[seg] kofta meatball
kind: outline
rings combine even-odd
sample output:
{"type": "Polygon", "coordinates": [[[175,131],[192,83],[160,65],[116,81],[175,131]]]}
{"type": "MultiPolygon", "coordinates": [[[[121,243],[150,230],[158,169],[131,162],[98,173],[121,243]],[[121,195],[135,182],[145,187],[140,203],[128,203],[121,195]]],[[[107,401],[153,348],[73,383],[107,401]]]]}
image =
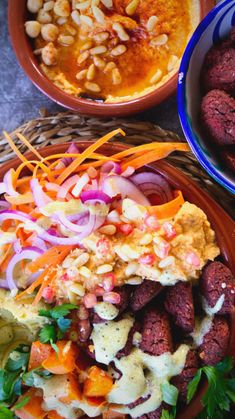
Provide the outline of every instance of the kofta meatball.
{"type": "Polygon", "coordinates": [[[123,287],[118,287],[114,288],[113,292],[118,293],[120,296],[120,303],[116,304],[116,306],[119,310],[119,314],[123,313],[128,307],[129,305],[131,293],[132,290],[130,286],[121,286],[123,287]]]}
{"type": "Polygon", "coordinates": [[[185,403],[187,400],[187,388],[189,383],[193,378],[197,372],[199,366],[198,363],[198,356],[196,350],[190,349],[188,352],[186,359],[185,365],[183,371],[178,375],[172,378],[171,383],[178,389],[179,393],[179,400],[185,403]]]}
{"type": "Polygon", "coordinates": [[[172,352],[173,348],[170,325],[167,313],[165,311],[152,308],[148,308],[145,313],[143,318],[142,335],[142,339],[140,345],[140,349],[145,352],[151,355],[158,356],[163,354],[166,352],[172,352]]]}
{"type": "MultiPolygon", "coordinates": [[[[205,58],[204,63],[202,69],[202,80],[203,88],[204,92],[208,92],[212,90],[217,89],[222,90],[232,95],[235,95],[235,50],[231,40],[226,40],[219,44],[216,45],[210,49],[205,58]]],[[[233,33],[231,37],[234,37],[233,33]]]]}
{"type": "Polygon", "coordinates": [[[231,31],[230,38],[232,42],[235,42],[235,26],[234,26],[231,31]]]}
{"type": "Polygon", "coordinates": [[[219,316],[215,316],[211,327],[208,333],[204,336],[202,344],[198,348],[198,353],[201,360],[204,365],[215,365],[223,359],[226,354],[228,348],[230,335],[230,330],[228,322],[224,317],[219,316]]]}
{"type": "Polygon", "coordinates": [[[225,150],[222,155],[225,162],[227,166],[231,171],[235,172],[235,151],[225,150]]]}
{"type": "Polygon", "coordinates": [[[137,311],[141,309],[155,297],[160,293],[163,288],[161,284],[158,282],[153,281],[149,280],[145,280],[143,283],[135,287],[134,291],[131,297],[130,305],[133,311],[137,311]]]}
{"type": "Polygon", "coordinates": [[[235,283],[233,275],[229,268],[222,263],[217,261],[207,264],[204,268],[200,280],[200,289],[201,293],[206,300],[208,305],[211,307],[214,307],[221,296],[224,295],[224,301],[222,306],[218,313],[223,315],[231,313],[233,311],[235,300],[235,283]]]}
{"type": "Polygon", "coordinates": [[[210,139],[220,146],[231,145],[235,145],[235,100],[223,91],[216,90],[212,90],[203,98],[201,106],[201,118],[202,124],[206,131],[210,139]]]}
{"type": "Polygon", "coordinates": [[[179,281],[176,285],[167,287],[165,303],[165,308],[172,317],[175,324],[181,328],[184,332],[189,333],[193,331],[195,324],[194,307],[193,300],[192,287],[191,283],[179,281]]]}

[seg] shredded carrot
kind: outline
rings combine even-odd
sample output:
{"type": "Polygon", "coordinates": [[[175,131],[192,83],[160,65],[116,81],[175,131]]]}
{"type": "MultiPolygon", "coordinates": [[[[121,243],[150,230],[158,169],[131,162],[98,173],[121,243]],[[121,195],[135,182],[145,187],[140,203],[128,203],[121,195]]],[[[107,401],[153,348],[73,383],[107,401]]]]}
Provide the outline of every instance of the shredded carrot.
{"type": "Polygon", "coordinates": [[[3,133],[10,146],[12,149],[20,159],[21,161],[26,163],[26,164],[32,172],[34,168],[32,165],[18,149],[15,145],[9,134],[5,131],[3,133]]]}
{"type": "Polygon", "coordinates": [[[161,205],[151,206],[147,206],[146,208],[149,213],[155,215],[160,219],[165,219],[174,217],[180,209],[184,203],[185,202],[181,191],[175,191],[175,198],[172,200],[166,203],[161,205]]]}
{"type": "Polygon", "coordinates": [[[37,173],[39,168],[40,168],[46,173],[48,178],[50,182],[54,182],[54,176],[53,176],[51,171],[50,168],[49,168],[41,161],[39,162],[37,162],[37,164],[34,169],[33,174],[33,178],[38,178],[38,174],[37,173]]]}
{"type": "Polygon", "coordinates": [[[1,257],[0,262],[0,268],[1,272],[5,272],[6,269],[8,265],[9,261],[11,257],[11,250],[13,246],[11,242],[10,244],[5,245],[6,250],[3,256],[1,257]]]}
{"type": "Polygon", "coordinates": [[[50,271],[46,277],[44,279],[38,291],[32,304],[33,306],[37,305],[40,301],[42,297],[42,295],[44,288],[51,284],[55,276],[56,272],[54,271],[50,271]]]}
{"type": "Polygon", "coordinates": [[[184,143],[162,143],[161,145],[160,143],[158,149],[150,151],[146,153],[143,153],[139,156],[132,159],[128,159],[121,165],[123,171],[127,169],[128,165],[132,167],[136,170],[141,167],[145,165],[149,164],[157,160],[163,159],[164,158],[174,151],[188,151],[190,150],[188,144],[184,143]]]}
{"type": "Polygon", "coordinates": [[[70,176],[83,161],[89,158],[92,153],[112,138],[116,135],[119,134],[125,136],[125,135],[124,131],[120,129],[115,129],[117,130],[112,131],[106,135],[101,138],[96,142],[91,145],[78,157],[64,170],[58,178],[57,182],[60,186],[68,176],[70,176]]]}
{"type": "Polygon", "coordinates": [[[33,273],[37,272],[40,269],[44,267],[50,263],[51,266],[57,264],[58,258],[59,260],[62,256],[62,260],[65,258],[68,253],[72,250],[73,246],[69,246],[57,245],[59,246],[54,246],[51,248],[46,252],[28,264],[27,268],[33,273]]]}
{"type": "MultiPolygon", "coordinates": [[[[29,161],[25,161],[20,164],[16,170],[15,175],[15,183],[16,181],[18,185],[18,179],[20,182],[20,179],[19,178],[22,171],[28,164],[28,163],[32,164],[36,164],[35,165],[39,162],[35,160],[31,160],[29,161]]],[[[34,166],[32,169],[32,173],[34,170],[34,166]]],[[[24,178],[23,176],[22,181],[24,178]]]]}
{"type": "Polygon", "coordinates": [[[42,160],[43,158],[40,154],[24,136],[20,133],[16,133],[17,136],[24,145],[26,145],[27,148],[34,154],[35,154],[36,157],[40,159],[38,160],[42,160]]]}
{"type": "Polygon", "coordinates": [[[33,293],[35,289],[39,287],[43,283],[44,279],[49,273],[52,268],[51,267],[47,267],[49,268],[45,269],[39,277],[26,289],[19,294],[16,295],[15,299],[17,300],[22,299],[25,295],[29,295],[33,293]]]}

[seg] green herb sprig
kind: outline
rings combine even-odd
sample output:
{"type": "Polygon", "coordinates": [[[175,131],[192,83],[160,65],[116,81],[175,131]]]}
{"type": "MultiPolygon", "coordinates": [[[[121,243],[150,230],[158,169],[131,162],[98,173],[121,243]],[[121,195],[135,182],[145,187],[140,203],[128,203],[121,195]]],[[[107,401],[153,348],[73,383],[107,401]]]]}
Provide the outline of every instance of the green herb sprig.
{"type": "Polygon", "coordinates": [[[176,417],[176,413],[177,409],[176,408],[178,397],[178,389],[173,385],[168,382],[164,382],[161,386],[163,401],[169,405],[172,406],[170,410],[163,409],[161,416],[161,419],[175,419],[176,417]]]}

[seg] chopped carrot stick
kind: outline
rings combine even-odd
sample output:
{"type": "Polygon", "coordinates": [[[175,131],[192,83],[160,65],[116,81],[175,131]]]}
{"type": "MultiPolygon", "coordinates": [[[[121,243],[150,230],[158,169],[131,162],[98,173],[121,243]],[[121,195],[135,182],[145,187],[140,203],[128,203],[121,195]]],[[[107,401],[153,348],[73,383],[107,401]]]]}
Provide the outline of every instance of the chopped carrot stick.
{"type": "Polygon", "coordinates": [[[43,282],[45,277],[50,273],[51,267],[48,267],[30,286],[19,294],[16,295],[15,299],[18,300],[25,296],[25,295],[29,295],[32,294],[37,287],[41,286],[41,285],[43,282]]]}
{"type": "Polygon", "coordinates": [[[175,197],[173,200],[161,205],[151,206],[147,206],[146,208],[149,213],[155,215],[160,219],[162,219],[171,218],[175,216],[180,209],[181,207],[184,203],[185,202],[181,191],[175,191],[175,197]]]}
{"type": "Polygon", "coordinates": [[[44,279],[36,295],[32,304],[33,306],[37,305],[40,301],[42,297],[43,291],[48,285],[52,283],[54,278],[56,274],[57,273],[53,270],[54,271],[50,271],[46,277],[44,279]]]}
{"type": "Polygon", "coordinates": [[[120,129],[117,129],[113,131],[104,136],[90,146],[65,169],[58,178],[57,182],[60,186],[68,176],[70,176],[83,161],[89,158],[92,153],[117,134],[125,135],[124,131],[120,129]]]}
{"type": "Polygon", "coordinates": [[[5,254],[1,257],[0,262],[0,268],[1,272],[5,272],[5,271],[12,256],[11,254],[12,246],[13,246],[12,243],[6,245],[6,249],[5,254]]]}
{"type": "Polygon", "coordinates": [[[15,145],[9,134],[5,131],[3,133],[10,146],[12,149],[20,159],[23,163],[24,161],[28,167],[32,172],[34,168],[32,165],[18,149],[15,145]]]}
{"type": "Polygon", "coordinates": [[[34,154],[35,154],[35,156],[41,160],[43,159],[39,152],[33,147],[31,143],[29,143],[29,141],[20,133],[16,133],[17,136],[24,145],[26,145],[27,148],[34,154]]]}
{"type": "Polygon", "coordinates": [[[59,246],[54,246],[51,248],[46,252],[27,265],[28,270],[33,273],[37,272],[39,269],[43,268],[49,264],[51,265],[49,266],[56,265],[60,259],[64,260],[68,253],[72,250],[73,246],[69,246],[57,245],[59,246]]]}

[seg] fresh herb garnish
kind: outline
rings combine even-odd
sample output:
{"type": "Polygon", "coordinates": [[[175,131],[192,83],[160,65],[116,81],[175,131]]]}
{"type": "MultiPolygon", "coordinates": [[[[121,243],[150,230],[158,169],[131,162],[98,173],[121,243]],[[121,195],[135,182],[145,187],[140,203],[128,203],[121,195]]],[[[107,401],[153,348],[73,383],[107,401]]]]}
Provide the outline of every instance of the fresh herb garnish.
{"type": "Polygon", "coordinates": [[[235,381],[234,374],[235,370],[233,367],[233,361],[232,357],[227,357],[215,366],[207,366],[200,368],[188,386],[187,403],[190,403],[197,390],[200,381],[204,373],[208,381],[208,388],[202,399],[202,403],[204,408],[198,417],[198,419],[217,419],[224,418],[224,412],[229,412],[231,403],[235,403],[235,381]]]}
{"type": "Polygon", "coordinates": [[[0,418],[3,419],[13,419],[14,417],[14,413],[6,407],[5,406],[0,404],[0,418]]]}
{"type": "Polygon", "coordinates": [[[11,352],[4,368],[5,369],[0,369],[0,402],[10,406],[14,403],[17,397],[22,394],[22,376],[26,370],[28,365],[29,357],[29,346],[21,345],[15,349],[11,352]]]}
{"type": "Polygon", "coordinates": [[[30,400],[30,396],[26,396],[19,401],[19,402],[14,405],[12,409],[15,410],[21,409],[23,407],[27,404],[28,404],[29,400],[30,400]]]}
{"type": "Polygon", "coordinates": [[[45,325],[41,330],[39,334],[39,338],[41,343],[50,343],[54,350],[58,353],[58,349],[56,345],[56,341],[63,338],[64,334],[69,328],[71,324],[71,320],[65,318],[71,311],[78,308],[76,305],[70,304],[63,304],[48,310],[43,309],[39,310],[39,315],[44,316],[50,319],[50,324],[45,325]]]}
{"type": "Polygon", "coordinates": [[[175,419],[176,415],[176,408],[178,397],[178,389],[174,386],[168,382],[164,382],[161,386],[163,401],[173,407],[169,410],[164,409],[161,415],[161,419],[175,419]]]}
{"type": "Polygon", "coordinates": [[[53,375],[53,374],[46,370],[40,367],[38,367],[23,374],[22,379],[23,383],[29,387],[33,387],[34,386],[34,382],[35,374],[45,379],[51,378],[53,375]]]}

